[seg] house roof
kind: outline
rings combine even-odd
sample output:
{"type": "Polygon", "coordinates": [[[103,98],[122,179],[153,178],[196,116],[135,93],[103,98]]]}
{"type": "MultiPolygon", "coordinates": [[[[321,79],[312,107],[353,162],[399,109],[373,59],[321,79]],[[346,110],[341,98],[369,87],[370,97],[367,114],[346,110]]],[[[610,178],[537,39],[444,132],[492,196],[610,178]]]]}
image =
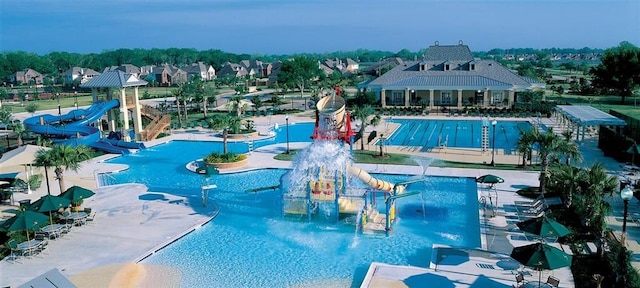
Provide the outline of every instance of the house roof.
{"type": "Polygon", "coordinates": [[[147,85],[148,82],[138,79],[135,75],[123,72],[119,70],[112,71],[108,71],[94,77],[90,80],[85,83],[81,84],[80,87],[85,88],[118,88],[140,86],[147,85]]]}
{"type": "MultiPolygon", "coordinates": [[[[409,61],[397,66],[391,70],[374,80],[370,82],[368,86],[372,88],[393,88],[403,84],[414,84],[423,88],[443,88],[458,89],[463,87],[467,87],[473,89],[509,89],[522,90],[530,88],[534,86],[544,86],[544,84],[530,78],[524,78],[512,72],[498,63],[492,60],[475,60],[472,58],[469,60],[462,59],[456,60],[431,60],[409,61]],[[470,69],[471,61],[475,65],[474,69],[470,69]],[[449,65],[449,70],[444,69],[444,65],[449,65]],[[420,70],[422,65],[425,70],[420,70]]],[[[459,55],[460,48],[457,46],[447,46],[455,48],[453,53],[446,53],[439,49],[435,50],[441,55],[459,55]]]]}
{"type": "Polygon", "coordinates": [[[612,126],[625,126],[627,125],[626,121],[611,115],[602,111],[591,106],[585,105],[556,105],[556,110],[560,113],[564,115],[573,121],[576,122],[582,126],[597,126],[601,125],[612,126]]]}
{"type": "Polygon", "coordinates": [[[441,46],[437,45],[431,46],[427,49],[425,57],[425,61],[439,61],[454,60],[471,61],[474,59],[472,54],[468,46],[460,44],[458,45],[449,45],[441,46]]]}

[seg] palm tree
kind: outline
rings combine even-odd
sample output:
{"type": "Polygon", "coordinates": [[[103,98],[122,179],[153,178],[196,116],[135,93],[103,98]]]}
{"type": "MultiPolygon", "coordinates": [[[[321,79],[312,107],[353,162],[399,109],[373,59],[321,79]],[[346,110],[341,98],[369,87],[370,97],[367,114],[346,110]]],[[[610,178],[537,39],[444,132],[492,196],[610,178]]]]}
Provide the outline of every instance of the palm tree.
{"type": "Polygon", "coordinates": [[[580,192],[581,188],[579,184],[586,176],[586,171],[581,168],[568,165],[560,165],[552,173],[549,184],[549,189],[552,191],[558,191],[561,195],[565,207],[570,208],[573,203],[573,195],[580,192]]]}
{"type": "Polygon", "coordinates": [[[543,196],[546,191],[546,186],[551,157],[555,155],[560,151],[561,147],[567,145],[565,141],[556,134],[554,133],[552,129],[547,130],[544,132],[540,132],[535,126],[531,131],[534,142],[537,145],[541,168],[540,179],[540,191],[543,196]]]}
{"type": "Polygon", "coordinates": [[[583,180],[579,182],[580,187],[579,192],[580,194],[576,196],[576,210],[579,214],[587,218],[585,222],[592,229],[594,234],[600,238],[598,242],[598,254],[602,256],[602,239],[607,228],[607,224],[605,219],[611,209],[610,205],[604,200],[605,196],[611,196],[618,191],[618,181],[617,177],[608,175],[606,169],[600,164],[595,164],[586,172],[583,180]]]}
{"type": "Polygon", "coordinates": [[[209,126],[215,129],[222,129],[223,139],[223,153],[227,154],[228,150],[227,143],[229,130],[236,134],[240,131],[241,123],[242,119],[234,114],[216,114],[208,120],[209,126]]]}
{"type": "Polygon", "coordinates": [[[364,150],[364,133],[367,126],[371,125],[375,126],[379,124],[381,120],[381,116],[375,111],[371,105],[365,105],[363,106],[354,106],[354,108],[351,115],[352,119],[359,120],[361,123],[358,133],[360,137],[361,143],[361,150],[364,150]]]}
{"type": "Polygon", "coordinates": [[[178,120],[181,127],[182,125],[182,118],[180,106],[180,100],[182,97],[183,93],[182,89],[173,89],[171,93],[175,98],[177,112],[178,114],[178,120]]]}
{"type": "Polygon", "coordinates": [[[240,117],[242,114],[246,109],[248,105],[248,104],[241,100],[244,100],[244,97],[240,95],[234,95],[227,104],[227,108],[229,109],[230,113],[232,113],[238,117],[240,117]]]}
{"type": "Polygon", "coordinates": [[[36,152],[35,162],[34,160],[36,166],[44,167],[47,180],[47,186],[50,195],[47,169],[50,167],[55,167],[54,171],[56,178],[59,182],[60,192],[64,192],[66,189],[64,182],[64,171],[71,169],[71,170],[76,171],[80,168],[80,163],[93,157],[91,150],[87,146],[81,145],[75,147],[66,145],[56,145],[47,151],[43,149],[36,152]]]}
{"type": "Polygon", "coordinates": [[[523,130],[521,131],[520,132],[520,136],[516,144],[516,148],[517,152],[522,154],[523,166],[523,167],[527,168],[527,161],[530,160],[530,156],[532,153],[533,148],[532,147],[534,141],[532,132],[529,130],[523,130]]]}
{"type": "Polygon", "coordinates": [[[17,142],[18,146],[22,146],[24,144],[23,141],[23,137],[27,132],[23,124],[18,122],[18,123],[13,124],[12,127],[13,132],[16,134],[17,138],[17,142]]]}

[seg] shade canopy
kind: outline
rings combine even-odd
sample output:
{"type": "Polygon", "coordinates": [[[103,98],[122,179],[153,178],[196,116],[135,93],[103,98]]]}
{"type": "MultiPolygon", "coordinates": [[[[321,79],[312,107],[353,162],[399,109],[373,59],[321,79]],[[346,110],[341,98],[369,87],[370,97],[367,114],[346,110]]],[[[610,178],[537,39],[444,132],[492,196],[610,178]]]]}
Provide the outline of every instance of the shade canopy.
{"type": "Polygon", "coordinates": [[[543,216],[522,221],[516,224],[520,230],[526,232],[544,237],[562,237],[570,234],[570,231],[563,225],[554,220],[544,215],[543,216]]]}
{"type": "Polygon", "coordinates": [[[28,210],[20,211],[14,216],[10,218],[0,225],[0,228],[5,231],[15,231],[26,230],[27,240],[29,240],[29,235],[28,231],[32,231],[37,229],[47,222],[48,217],[43,214],[28,210]]]}
{"type": "Polygon", "coordinates": [[[37,212],[46,212],[60,210],[58,209],[69,207],[71,200],[57,196],[49,195],[45,195],[38,200],[33,203],[29,206],[29,210],[37,212]]]}
{"type": "Polygon", "coordinates": [[[511,257],[526,266],[538,270],[550,269],[551,270],[572,265],[571,264],[572,256],[564,252],[559,249],[544,243],[535,243],[533,244],[516,247],[512,249],[511,257]]]}
{"type": "Polygon", "coordinates": [[[92,196],[96,194],[92,191],[88,189],[78,186],[73,186],[69,188],[64,192],[59,195],[61,197],[70,200],[71,202],[75,202],[83,200],[92,196]]]}
{"type": "Polygon", "coordinates": [[[498,176],[492,174],[488,174],[476,178],[476,182],[479,183],[490,184],[503,183],[504,181],[504,179],[498,176]]]}

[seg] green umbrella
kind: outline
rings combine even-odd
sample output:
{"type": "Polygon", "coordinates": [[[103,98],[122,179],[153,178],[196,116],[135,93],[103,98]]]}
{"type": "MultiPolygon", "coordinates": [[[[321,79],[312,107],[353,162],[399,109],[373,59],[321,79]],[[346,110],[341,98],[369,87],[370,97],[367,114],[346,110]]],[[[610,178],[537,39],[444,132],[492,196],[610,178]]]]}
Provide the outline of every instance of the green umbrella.
{"type": "Polygon", "coordinates": [[[8,231],[14,231],[25,230],[27,234],[27,241],[29,241],[29,230],[34,230],[34,228],[39,228],[42,224],[47,222],[48,219],[46,215],[36,212],[28,210],[24,211],[20,211],[14,216],[8,219],[3,223],[0,226],[3,230],[8,231]]]}
{"type": "Polygon", "coordinates": [[[77,186],[73,186],[69,188],[64,192],[59,195],[60,197],[65,198],[71,200],[72,204],[74,202],[84,201],[83,200],[92,196],[96,194],[95,193],[88,189],[77,186]]]}
{"type": "Polygon", "coordinates": [[[52,211],[56,211],[62,208],[65,208],[69,206],[71,202],[71,200],[57,196],[49,195],[45,195],[35,202],[30,205],[28,209],[32,211],[39,212],[49,212],[50,224],[53,225],[52,211]]]}
{"type": "Polygon", "coordinates": [[[478,183],[489,184],[503,183],[504,181],[504,179],[498,176],[492,174],[488,174],[476,178],[476,182],[478,183]]]}
{"type": "Polygon", "coordinates": [[[549,269],[551,270],[563,267],[570,266],[572,261],[572,256],[567,254],[559,249],[544,243],[536,243],[517,247],[512,249],[511,257],[526,266],[535,269],[539,271],[539,281],[541,284],[541,271],[544,269],[549,269]]]}
{"type": "Polygon", "coordinates": [[[554,220],[543,215],[543,216],[522,221],[516,224],[520,230],[526,232],[544,237],[562,237],[570,234],[570,231],[563,225],[554,220]]]}

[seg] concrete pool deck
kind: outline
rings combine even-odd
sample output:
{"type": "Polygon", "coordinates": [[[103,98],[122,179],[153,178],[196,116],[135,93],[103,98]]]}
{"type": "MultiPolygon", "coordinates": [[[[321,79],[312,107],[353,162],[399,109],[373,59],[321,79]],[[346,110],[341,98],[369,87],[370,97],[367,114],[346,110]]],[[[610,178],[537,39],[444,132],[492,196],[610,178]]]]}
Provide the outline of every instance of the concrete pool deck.
{"type": "MultiPolygon", "coordinates": [[[[217,211],[213,205],[204,209],[198,194],[191,197],[180,197],[158,191],[148,191],[144,185],[119,185],[97,188],[95,174],[126,169],[123,165],[107,164],[100,162],[115,155],[107,155],[84,163],[78,172],[65,171],[65,182],[67,186],[77,185],[96,190],[96,195],[86,200],[84,206],[93,208],[98,213],[92,225],[74,227],[68,235],[60,239],[50,241],[45,253],[29,259],[21,258],[19,264],[6,260],[0,261],[0,286],[17,286],[55,267],[59,268],[63,274],[73,279],[84,272],[115,264],[136,262],[166,244],[210,221],[217,211]]],[[[500,287],[510,287],[516,280],[510,270],[481,268],[475,264],[497,265],[513,248],[528,241],[522,241],[521,235],[508,220],[510,212],[503,207],[517,200],[528,200],[513,192],[527,186],[537,186],[538,172],[522,171],[510,171],[429,167],[425,174],[458,177],[475,177],[489,173],[499,175],[507,181],[498,185],[498,197],[494,216],[492,211],[478,207],[482,237],[482,249],[492,251],[488,253],[469,253],[470,248],[462,249],[469,254],[468,260],[455,265],[440,261],[436,270],[431,259],[425,259],[425,268],[400,266],[372,263],[369,276],[363,280],[362,287],[411,287],[411,279],[445,278],[437,281],[447,281],[449,287],[470,287],[491,279],[500,287]]],[[[251,153],[248,169],[268,167],[273,168],[289,168],[290,162],[274,160],[273,155],[287,149],[283,143],[257,149],[251,153]]],[[[473,151],[440,151],[433,153],[422,153],[411,151],[411,147],[389,147],[388,152],[396,151],[416,155],[450,160],[459,159],[483,162],[492,156],[473,151]]],[[[149,147],[172,140],[219,140],[216,134],[205,130],[178,130],[169,137],[148,142],[149,147]]],[[[422,168],[417,166],[357,164],[367,172],[412,174],[423,174],[422,168]]],[[[573,287],[573,279],[570,272],[563,268],[543,273],[543,282],[550,273],[561,280],[560,287],[573,287]]],[[[284,124],[284,115],[256,118],[256,125],[263,133],[274,123],[284,124]]],[[[46,194],[45,184],[31,194],[15,193],[15,200],[28,199],[34,200],[46,194]]],[[[497,154],[495,158],[498,163],[517,163],[518,157],[497,154]]],[[[581,149],[590,150],[589,158],[598,157],[607,161],[607,169],[613,165],[586,144],[581,149]]],[[[289,121],[310,122],[310,115],[290,115],[289,121]]],[[[11,172],[5,170],[24,171],[24,167],[0,167],[0,172],[11,172]]],[[[78,287],[109,287],[108,283],[94,283],[90,286],[84,286],[78,282],[78,287]]],[[[56,180],[50,180],[53,196],[59,193],[56,180]]],[[[309,143],[290,143],[292,149],[302,148],[309,143]]],[[[460,253],[454,249],[443,249],[441,255],[451,252],[454,256],[460,253]]],[[[537,273],[532,273],[527,280],[537,280],[537,273]]],[[[15,209],[16,206],[3,205],[0,209],[15,209]]],[[[151,287],[136,284],[132,287],[151,287]]],[[[479,188],[478,197],[484,196],[479,188]]],[[[195,159],[185,159],[185,163],[195,159]]],[[[357,283],[363,279],[353,279],[357,283]]]]}

